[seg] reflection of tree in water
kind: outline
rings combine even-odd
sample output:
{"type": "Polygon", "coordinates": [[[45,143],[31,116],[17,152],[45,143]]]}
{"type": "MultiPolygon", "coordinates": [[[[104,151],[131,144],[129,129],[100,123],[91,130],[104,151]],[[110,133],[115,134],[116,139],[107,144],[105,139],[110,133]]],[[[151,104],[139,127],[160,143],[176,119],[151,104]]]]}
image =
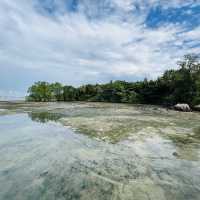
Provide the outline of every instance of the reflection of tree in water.
{"type": "Polygon", "coordinates": [[[28,116],[32,119],[30,120],[42,123],[46,123],[50,121],[58,121],[62,116],[62,115],[58,113],[42,112],[31,112],[33,113],[28,113],[28,116]]]}

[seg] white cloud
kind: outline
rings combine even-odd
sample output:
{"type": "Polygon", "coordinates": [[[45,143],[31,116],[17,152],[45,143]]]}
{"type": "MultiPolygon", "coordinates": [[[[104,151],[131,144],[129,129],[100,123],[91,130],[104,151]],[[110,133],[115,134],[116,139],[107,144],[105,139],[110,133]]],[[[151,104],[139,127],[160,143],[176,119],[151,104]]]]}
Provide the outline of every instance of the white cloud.
{"type": "Polygon", "coordinates": [[[44,80],[55,81],[61,81],[66,83],[75,84],[108,81],[109,77],[124,77],[128,76],[139,77],[143,77],[147,76],[153,78],[162,73],[165,69],[175,66],[177,60],[186,53],[191,52],[200,53],[199,47],[192,45],[200,41],[200,27],[187,31],[183,25],[177,24],[165,24],[165,27],[160,27],[156,29],[152,29],[145,26],[144,21],[151,7],[159,4],[165,8],[174,7],[178,7],[190,4],[193,0],[183,1],[163,1],[153,0],[149,1],[143,0],[105,0],[100,3],[89,0],[84,0],[78,8],[78,12],[64,12],[63,6],[64,0],[58,0],[56,5],[57,11],[55,16],[41,14],[36,6],[36,0],[32,1],[18,0],[1,0],[0,5],[0,30],[1,34],[0,41],[0,73],[2,66],[7,66],[8,70],[12,73],[19,69],[26,69],[28,78],[35,82],[44,76],[44,80]],[[31,75],[32,71],[39,71],[41,75],[39,78],[31,75]],[[139,12],[135,10],[137,6],[141,6],[139,12]],[[108,8],[115,8],[112,12],[108,8]],[[183,42],[190,39],[190,43],[183,42]],[[93,16],[95,19],[87,18],[93,16]],[[29,74],[28,70],[31,70],[29,74]]]}

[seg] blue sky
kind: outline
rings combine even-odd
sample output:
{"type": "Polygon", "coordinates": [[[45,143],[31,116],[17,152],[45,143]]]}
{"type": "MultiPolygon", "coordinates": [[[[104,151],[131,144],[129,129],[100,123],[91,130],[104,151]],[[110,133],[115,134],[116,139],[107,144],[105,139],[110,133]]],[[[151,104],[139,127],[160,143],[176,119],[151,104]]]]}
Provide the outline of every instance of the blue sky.
{"type": "Polygon", "coordinates": [[[153,79],[160,75],[164,70],[176,67],[176,63],[184,54],[191,53],[200,53],[200,0],[14,0],[0,0],[0,96],[24,96],[28,87],[36,81],[43,80],[52,82],[56,81],[77,86],[81,84],[101,82],[100,83],[118,79],[130,81],[140,80],[146,77],[153,79]]]}

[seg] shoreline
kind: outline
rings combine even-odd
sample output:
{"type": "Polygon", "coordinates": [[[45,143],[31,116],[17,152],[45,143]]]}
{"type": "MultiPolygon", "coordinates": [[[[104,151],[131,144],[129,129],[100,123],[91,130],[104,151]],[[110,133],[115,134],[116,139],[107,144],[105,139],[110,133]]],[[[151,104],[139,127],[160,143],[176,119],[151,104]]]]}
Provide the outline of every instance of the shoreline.
{"type": "Polygon", "coordinates": [[[173,110],[179,112],[192,112],[199,113],[200,111],[199,109],[195,109],[195,107],[189,107],[192,109],[189,111],[184,111],[175,109],[174,106],[170,106],[155,104],[138,104],[128,103],[114,102],[110,102],[92,101],[35,101],[17,100],[13,100],[1,101],[0,99],[0,104],[6,104],[10,105],[21,104],[42,104],[55,103],[59,104],[68,103],[75,103],[79,104],[92,103],[112,104],[124,105],[131,106],[153,106],[161,108],[168,110],[173,110]]]}

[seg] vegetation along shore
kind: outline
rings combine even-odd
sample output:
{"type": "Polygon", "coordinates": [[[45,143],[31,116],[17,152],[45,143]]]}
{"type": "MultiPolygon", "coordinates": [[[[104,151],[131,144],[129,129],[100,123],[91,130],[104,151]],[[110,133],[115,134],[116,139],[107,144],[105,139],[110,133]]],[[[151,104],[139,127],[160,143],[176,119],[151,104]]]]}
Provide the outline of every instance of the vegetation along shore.
{"type": "Polygon", "coordinates": [[[185,55],[183,60],[178,62],[178,67],[179,68],[165,71],[163,75],[159,77],[155,80],[149,80],[145,79],[142,81],[133,82],[119,81],[110,81],[110,83],[104,84],[94,84],[96,85],[89,84],[81,86],[77,88],[72,86],[66,85],[65,86],[60,83],[37,82],[28,89],[28,95],[25,99],[28,101],[44,102],[53,101],[83,101],[106,102],[122,103],[143,104],[150,104],[166,106],[172,106],[176,105],[175,109],[189,111],[190,107],[197,110],[200,109],[200,66],[199,57],[194,54],[189,54],[185,55]]]}

